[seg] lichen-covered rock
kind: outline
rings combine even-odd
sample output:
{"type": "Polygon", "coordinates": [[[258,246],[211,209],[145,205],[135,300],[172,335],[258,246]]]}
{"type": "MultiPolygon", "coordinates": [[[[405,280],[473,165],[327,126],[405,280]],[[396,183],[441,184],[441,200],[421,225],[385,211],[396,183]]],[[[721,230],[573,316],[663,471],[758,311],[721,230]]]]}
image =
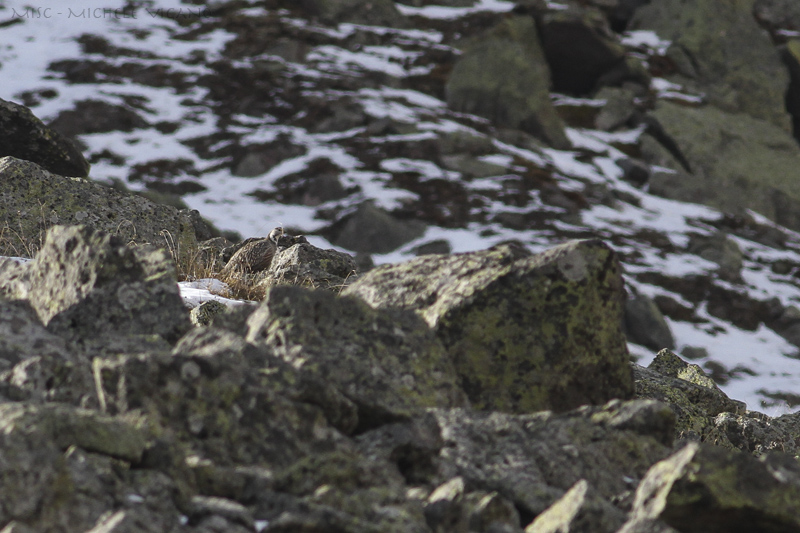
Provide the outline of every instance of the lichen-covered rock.
{"type": "Polygon", "coordinates": [[[558,533],[566,531],[573,533],[614,533],[625,521],[625,514],[602,497],[598,496],[587,481],[582,479],[574,484],[563,496],[538,517],[525,529],[525,533],[558,533]]]}
{"type": "Polygon", "coordinates": [[[331,290],[338,293],[356,277],[357,267],[354,259],[351,255],[331,249],[325,250],[318,248],[307,242],[303,242],[284,249],[279,247],[274,256],[271,265],[260,284],[266,288],[279,284],[290,284],[331,290]]]}
{"type": "MultiPolygon", "coordinates": [[[[320,524],[308,531],[335,531],[411,533],[428,533],[420,502],[406,497],[404,481],[400,473],[387,462],[368,460],[356,453],[340,451],[309,456],[277,474],[275,478],[275,490],[302,498],[305,505],[318,512],[326,510],[328,515],[340,514],[332,523],[320,524]],[[342,527],[342,521],[350,527],[342,527]]],[[[306,530],[296,525],[294,530],[285,526],[277,531],[301,531],[306,530]]],[[[309,513],[304,518],[313,520],[316,513],[309,513]]],[[[282,518],[289,520],[290,515],[282,518]]]]}
{"type": "Polygon", "coordinates": [[[258,349],[231,333],[213,328],[194,328],[180,341],[172,353],[105,358],[97,363],[105,408],[112,413],[139,410],[150,414],[151,422],[161,427],[165,437],[173,438],[220,466],[261,464],[266,467],[286,467],[308,454],[334,450],[343,444],[343,437],[328,421],[347,430],[355,426],[355,408],[327,384],[299,374],[266,350],[258,349]]]}
{"type": "Polygon", "coordinates": [[[161,472],[140,468],[133,471],[129,465],[138,463],[142,457],[146,443],[145,434],[130,421],[64,405],[45,405],[39,406],[8,403],[0,405],[0,521],[8,531],[82,531],[90,529],[107,514],[120,509],[149,515],[150,523],[160,531],[170,531],[178,527],[180,515],[176,506],[178,499],[175,483],[161,472]]]}
{"type": "Polygon", "coordinates": [[[557,148],[567,148],[570,144],[564,132],[564,126],[550,102],[550,72],[539,41],[539,37],[532,17],[517,16],[506,19],[483,35],[471,41],[451,72],[446,88],[447,106],[457,111],[476,114],[488,118],[495,126],[521,129],[557,148]]]}
{"type": "Polygon", "coordinates": [[[79,409],[61,404],[47,404],[36,406],[16,402],[0,404],[0,418],[4,432],[24,431],[28,428],[33,427],[44,436],[45,440],[52,442],[63,451],[73,445],[89,451],[135,463],[140,461],[146,445],[146,435],[130,421],[101,414],[93,410],[79,409]]]}
{"type": "Polygon", "coordinates": [[[686,86],[689,90],[703,94],[712,105],[725,111],[746,114],[755,119],[770,123],[787,134],[791,131],[789,116],[786,111],[784,100],[789,78],[769,37],[753,18],[753,0],[738,0],[722,4],[714,0],[699,0],[689,3],[678,0],[662,0],[639,8],[629,26],[628,30],[654,30],[660,38],[672,42],[666,54],[674,66],[674,72],[666,76],[670,81],[686,86]]]}
{"type": "Polygon", "coordinates": [[[743,403],[729,398],[702,370],[698,365],[689,364],[667,349],[663,349],[656,357],[647,369],[635,364],[636,397],[659,400],[668,404],[675,414],[677,422],[676,428],[679,439],[708,441],[723,446],[732,447],[724,433],[715,426],[714,417],[722,413],[744,414],[747,408],[743,403]]]}
{"type": "Polygon", "coordinates": [[[36,404],[46,402],[61,402],[85,408],[97,408],[98,404],[91,363],[87,358],[73,355],[69,358],[54,354],[27,356],[11,369],[0,374],[0,399],[3,395],[11,401],[28,402],[36,404]]]}
{"type": "Polygon", "coordinates": [[[0,157],[10,156],[18,159],[30,161],[55,174],[73,177],[87,177],[90,166],[73,142],[68,139],[55,130],[42,123],[28,108],[15,103],[0,99],[0,157]]]}
{"type": "Polygon", "coordinates": [[[796,141],[790,134],[772,123],[741,113],[723,111],[714,106],[688,107],[660,100],[649,116],[657,121],[664,133],[673,143],[688,168],[683,168],[682,163],[656,149],[652,151],[643,143],[643,150],[649,163],[673,168],[680,173],[672,175],[656,174],[651,181],[651,190],[666,197],[703,203],[738,214],[745,209],[750,209],[794,230],[800,228],[800,186],[795,178],[800,159],[796,141]]]}
{"type": "Polygon", "coordinates": [[[263,303],[248,319],[249,330],[247,340],[270,349],[289,364],[333,385],[358,406],[361,429],[377,426],[409,416],[425,407],[451,407],[465,405],[465,396],[458,386],[455,371],[441,344],[422,320],[412,312],[395,309],[372,309],[357,298],[340,298],[326,291],[311,290],[293,286],[277,286],[269,290],[263,303]]]}
{"type": "Polygon", "coordinates": [[[623,501],[626,494],[632,491],[651,465],[670,454],[674,418],[668,407],[655,401],[614,402],[602,407],[584,407],[572,412],[559,415],[546,412],[529,415],[511,415],[494,412],[476,412],[457,409],[432,411],[440,426],[443,442],[440,458],[451,465],[468,484],[497,492],[514,503],[521,512],[536,517],[565,494],[574,484],[584,478],[602,499],[623,501]]]}
{"type": "Polygon", "coordinates": [[[371,271],[345,290],[342,294],[359,296],[376,308],[400,308],[414,310],[433,328],[454,363],[464,389],[475,408],[523,412],[551,409],[563,411],[588,403],[601,404],[612,398],[630,398],[634,392],[625,337],[621,329],[624,290],[615,253],[598,240],[570,242],[533,256],[526,251],[510,245],[502,245],[486,251],[448,256],[425,256],[400,264],[382,266],[371,271]]]}
{"type": "Polygon", "coordinates": [[[28,302],[21,300],[16,301],[0,301],[0,373],[9,369],[21,361],[33,356],[54,357],[60,358],[65,361],[72,359],[67,349],[65,341],[61,338],[47,331],[35,312],[28,302]]]}
{"type": "Polygon", "coordinates": [[[0,188],[4,201],[0,207],[0,223],[15,229],[6,235],[5,247],[0,250],[5,255],[21,255],[33,245],[40,243],[44,236],[45,229],[58,224],[67,225],[82,224],[117,235],[126,242],[149,243],[172,250],[178,257],[195,251],[198,240],[210,238],[210,231],[196,213],[189,210],[179,210],[170,206],[156,204],[138,195],[120,192],[108,187],[80,178],[63,177],[45,170],[33,163],[9,157],[0,158],[0,188]],[[17,235],[24,236],[24,240],[14,241],[17,235]]]}
{"type": "Polygon", "coordinates": [[[160,336],[172,343],[190,327],[188,313],[181,300],[175,278],[174,264],[163,251],[145,247],[129,247],[118,237],[84,226],[57,226],[48,231],[43,247],[34,260],[21,266],[17,280],[1,280],[10,297],[28,300],[40,319],[51,332],[66,338],[102,345],[108,341],[104,335],[116,338],[135,335],[160,336]]]}
{"type": "Polygon", "coordinates": [[[659,519],[680,531],[702,531],[711,533],[756,531],[768,533],[781,533],[800,529],[800,467],[792,457],[782,454],[771,454],[759,460],[749,455],[699,443],[688,443],[684,448],[652,467],[637,488],[632,515],[633,519],[659,519]]]}

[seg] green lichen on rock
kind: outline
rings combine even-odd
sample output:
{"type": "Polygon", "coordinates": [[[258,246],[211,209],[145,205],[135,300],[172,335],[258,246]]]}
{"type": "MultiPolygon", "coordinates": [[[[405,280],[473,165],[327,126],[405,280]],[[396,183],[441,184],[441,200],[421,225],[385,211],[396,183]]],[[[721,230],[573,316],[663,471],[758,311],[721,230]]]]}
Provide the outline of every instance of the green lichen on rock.
{"type": "Polygon", "coordinates": [[[0,431],[9,432],[33,426],[45,434],[62,449],[75,445],[88,451],[102,454],[132,462],[139,462],[146,446],[146,434],[129,420],[105,415],[93,410],[81,409],[66,405],[58,404],[35,405],[16,403],[0,404],[0,431]]]}
{"type": "Polygon", "coordinates": [[[638,487],[631,515],[633,519],[659,519],[681,531],[738,532],[753,531],[778,533],[799,530],[800,519],[796,511],[800,505],[800,466],[789,456],[777,454],[759,460],[749,455],[700,443],[688,443],[685,447],[668,458],[652,466],[638,487]]]}
{"type": "Polygon", "coordinates": [[[51,226],[84,224],[118,236],[126,242],[149,243],[173,250],[176,256],[188,255],[197,249],[198,218],[190,210],[178,210],[170,206],[156,204],[138,195],[118,192],[111,188],[80,178],[63,177],[49,172],[33,163],[9,157],[0,159],[0,191],[4,200],[0,208],[0,225],[5,227],[0,245],[0,251],[5,255],[30,255],[31,248],[36,248],[43,239],[44,232],[51,226]]]}
{"type": "Polygon", "coordinates": [[[660,352],[648,368],[635,365],[634,370],[637,397],[653,399],[667,403],[675,414],[677,435],[679,439],[698,440],[715,444],[731,449],[735,447],[730,441],[724,429],[715,424],[715,417],[723,413],[744,414],[747,408],[743,403],[729,398],[717,386],[697,365],[688,364],[666,348],[660,352]]]}
{"type": "Polygon", "coordinates": [[[3,279],[0,286],[7,297],[28,300],[42,322],[53,332],[67,337],[101,345],[112,344],[106,336],[117,340],[125,335],[158,336],[173,342],[189,328],[188,312],[183,305],[175,279],[174,264],[163,250],[149,247],[131,247],[115,236],[86,226],[55,226],[49,230],[42,248],[34,260],[16,269],[18,279],[25,279],[28,283],[18,283],[13,279],[3,279]]]}
{"type": "Polygon", "coordinates": [[[465,398],[458,385],[454,369],[440,342],[421,319],[413,313],[395,309],[373,310],[357,298],[340,298],[327,291],[311,290],[293,286],[277,286],[269,289],[261,307],[250,316],[247,340],[273,349],[277,355],[295,367],[331,383],[359,407],[360,424],[367,426],[410,415],[425,407],[465,405],[465,398]]]}
{"type": "Polygon", "coordinates": [[[384,266],[369,272],[343,292],[361,297],[374,307],[398,307],[416,310],[436,332],[454,363],[464,389],[475,408],[522,412],[550,409],[562,411],[587,403],[600,404],[612,398],[632,397],[633,386],[625,338],[620,328],[624,293],[619,265],[614,252],[598,240],[573,241],[534,256],[513,246],[499,246],[486,251],[448,256],[427,256],[397,265],[384,266]]]}

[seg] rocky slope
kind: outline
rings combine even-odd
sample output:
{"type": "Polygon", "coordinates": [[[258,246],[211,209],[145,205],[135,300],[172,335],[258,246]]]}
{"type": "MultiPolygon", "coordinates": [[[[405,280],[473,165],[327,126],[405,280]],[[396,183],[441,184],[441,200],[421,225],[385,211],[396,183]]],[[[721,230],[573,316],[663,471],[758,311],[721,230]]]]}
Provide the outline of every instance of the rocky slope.
{"type": "MultiPolygon", "coordinates": [[[[385,263],[424,253],[478,250],[511,239],[536,252],[573,238],[601,238],[619,252],[629,291],[627,324],[631,351],[647,362],[659,348],[672,347],[703,365],[729,393],[776,414],[795,405],[800,385],[798,287],[798,150],[794,132],[798,108],[798,14],[793,2],[745,0],[723,6],[704,0],[688,8],[676,0],[655,3],[615,0],[581,2],[505,1],[415,2],[320,0],[306,2],[232,1],[203,6],[173,2],[129,3],[113,13],[95,1],[70,12],[45,11],[14,4],[1,11],[9,20],[0,30],[12,46],[3,58],[4,98],[30,106],[52,129],[81,142],[95,181],[114,180],[176,205],[179,197],[221,228],[261,237],[279,223],[308,235],[320,246],[335,245],[385,263]]],[[[9,140],[15,135],[9,128],[3,156],[32,157],[9,140]]],[[[40,212],[35,216],[47,224],[71,219],[40,212]]]]}
{"type": "Polygon", "coordinates": [[[796,462],[800,422],[795,414],[770,419],[725,396],[701,370],[663,349],[648,369],[630,363],[621,326],[624,293],[617,255],[605,245],[593,240],[573,241],[535,256],[515,245],[501,245],[484,252],[429,256],[404,264],[377,268],[348,287],[344,294],[289,285],[272,286],[260,306],[241,306],[217,313],[208,325],[192,326],[179,295],[168,253],[147,245],[129,245],[105,231],[81,225],[51,227],[36,258],[24,264],[6,259],[0,266],[0,520],[5,531],[217,532],[222,531],[461,532],[620,531],[800,531],[800,467],[796,462]]]}
{"type": "Polygon", "coordinates": [[[799,531],[798,415],[771,417],[746,408],[797,402],[800,335],[798,131],[800,13],[794,3],[777,0],[556,2],[335,0],[220,2],[213,5],[130,3],[110,14],[88,8],[66,14],[20,6],[6,7],[5,99],[0,106],[0,182],[4,253],[36,255],[31,263],[0,262],[0,526],[6,531],[505,531],[799,531]],[[322,277],[329,291],[282,285],[268,288],[262,304],[190,314],[180,301],[172,261],[199,253],[214,233],[201,214],[226,229],[263,234],[279,222],[356,253],[359,266],[423,256],[349,277],[354,260],[303,242],[281,252],[275,267],[286,277],[322,277]],[[11,76],[25,35],[39,24],[57,28],[59,17],[86,22],[61,50],[40,55],[29,76],[11,76]],[[652,364],[629,364],[629,349],[652,364]],[[160,204],[124,191],[130,185],[160,204]],[[760,391],[742,387],[756,377],[760,391]]]}

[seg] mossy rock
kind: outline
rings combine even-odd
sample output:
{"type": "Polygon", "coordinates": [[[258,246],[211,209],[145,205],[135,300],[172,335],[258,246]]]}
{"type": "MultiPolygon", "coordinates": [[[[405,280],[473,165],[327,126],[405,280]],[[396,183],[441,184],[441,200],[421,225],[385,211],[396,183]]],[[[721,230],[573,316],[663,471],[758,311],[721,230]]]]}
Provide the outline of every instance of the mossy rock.
{"type": "Polygon", "coordinates": [[[149,243],[172,250],[174,255],[181,256],[193,253],[197,248],[199,232],[204,239],[207,229],[195,212],[156,204],[138,195],[120,192],[85,179],[55,175],[32,162],[7,157],[0,159],[0,191],[4,200],[0,208],[0,224],[4,227],[3,238],[0,242],[0,254],[31,256],[42,241],[46,229],[55,225],[86,225],[118,236],[126,242],[149,243]]]}
{"type": "Polygon", "coordinates": [[[425,256],[401,264],[383,266],[369,272],[342,294],[359,296],[375,307],[412,309],[421,315],[443,343],[457,370],[463,387],[475,408],[516,412],[529,412],[547,409],[563,411],[585,404],[602,404],[612,398],[630,398],[633,393],[633,382],[621,320],[624,291],[617,257],[609,247],[596,239],[570,242],[534,256],[512,245],[502,245],[485,251],[447,256],[425,256]]]}
{"type": "Polygon", "coordinates": [[[561,120],[556,113],[550,100],[550,74],[533,18],[519,16],[506,19],[483,35],[470,42],[461,58],[455,65],[446,86],[446,95],[448,106],[457,111],[476,114],[487,118],[497,126],[520,129],[532,134],[556,148],[565,148],[570,146],[561,120]]]}

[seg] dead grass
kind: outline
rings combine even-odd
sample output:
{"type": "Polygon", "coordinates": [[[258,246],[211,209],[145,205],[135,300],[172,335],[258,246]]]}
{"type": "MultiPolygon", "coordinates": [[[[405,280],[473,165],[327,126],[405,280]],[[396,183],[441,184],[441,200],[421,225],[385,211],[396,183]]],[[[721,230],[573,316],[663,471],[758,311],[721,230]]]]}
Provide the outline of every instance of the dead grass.
{"type": "MultiPolygon", "coordinates": [[[[256,301],[264,300],[268,287],[287,284],[313,288],[325,288],[340,293],[346,287],[347,283],[328,287],[307,277],[283,278],[274,280],[258,274],[243,274],[235,273],[221,277],[219,272],[223,268],[219,258],[219,250],[197,248],[189,251],[181,250],[178,244],[169,232],[165,231],[161,233],[164,240],[163,244],[174,263],[178,281],[191,281],[199,279],[214,278],[226,283],[229,289],[222,296],[234,299],[256,301]]],[[[0,229],[0,255],[33,258],[43,246],[46,230],[52,226],[42,213],[42,230],[35,238],[24,235],[21,227],[14,228],[7,221],[0,229]]],[[[145,243],[129,242],[132,247],[145,243]]]]}

